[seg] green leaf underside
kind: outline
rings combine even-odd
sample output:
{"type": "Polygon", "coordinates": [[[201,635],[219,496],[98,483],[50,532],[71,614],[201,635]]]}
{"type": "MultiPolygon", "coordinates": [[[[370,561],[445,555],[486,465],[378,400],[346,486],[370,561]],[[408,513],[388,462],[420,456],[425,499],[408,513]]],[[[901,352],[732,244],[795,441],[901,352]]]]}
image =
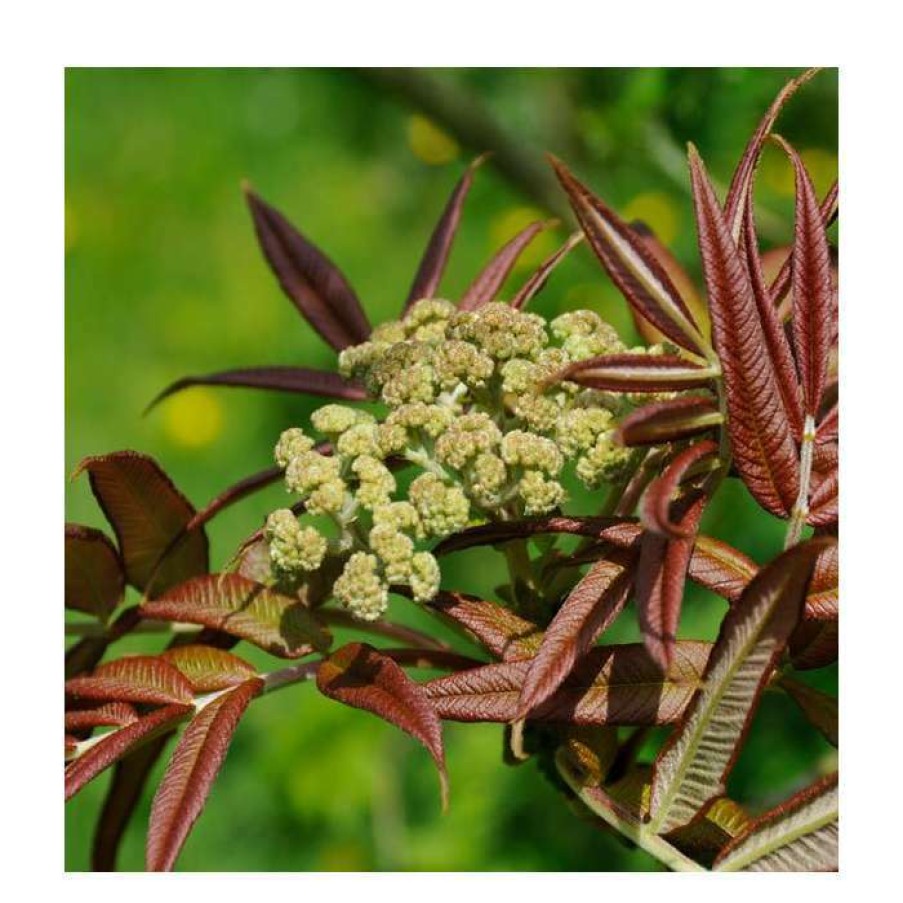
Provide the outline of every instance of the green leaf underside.
{"type": "Polygon", "coordinates": [[[836,772],[807,788],[789,800],[758,818],[722,852],[715,863],[715,871],[830,871],[838,868],[838,785],[836,772]]]}
{"type": "Polygon", "coordinates": [[[741,742],[756,709],[760,693],[799,618],[806,588],[817,555],[830,543],[826,540],[814,540],[788,550],[760,571],[724,619],[718,640],[710,656],[703,685],[656,760],[651,803],[651,830],[663,834],[689,822],[709,800],[724,793],[724,783],[736,757],[741,742]]]}

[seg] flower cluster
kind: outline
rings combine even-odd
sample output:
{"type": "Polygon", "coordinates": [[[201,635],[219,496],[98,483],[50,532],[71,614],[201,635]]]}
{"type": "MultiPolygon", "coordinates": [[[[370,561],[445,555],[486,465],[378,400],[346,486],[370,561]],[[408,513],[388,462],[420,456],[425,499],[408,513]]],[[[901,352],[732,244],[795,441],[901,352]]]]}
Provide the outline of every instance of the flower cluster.
{"type": "Polygon", "coordinates": [[[584,485],[593,489],[620,478],[629,462],[631,453],[613,442],[614,419],[631,405],[627,396],[598,392],[550,379],[569,363],[593,356],[626,350],[611,327],[590,310],[567,313],[549,322],[496,301],[473,311],[462,311],[446,300],[426,299],[413,305],[403,319],[376,327],[369,341],[340,352],[340,373],[361,382],[389,409],[383,418],[347,406],[329,403],[311,416],[312,429],[330,442],[330,452],[317,451],[315,439],[296,427],[283,433],[274,452],[289,491],[300,497],[305,523],[289,510],[276,511],[268,520],[267,532],[274,568],[291,577],[317,568],[327,554],[342,557],[343,569],[333,588],[333,596],[359,618],[373,620],[386,610],[390,586],[407,586],[417,601],[432,599],[439,587],[440,571],[428,545],[475,522],[549,513],[563,504],[567,495],[561,480],[567,465],[584,485]],[[401,494],[394,473],[398,464],[411,464],[419,472],[401,494]],[[319,519],[330,528],[306,524],[319,519]]]}

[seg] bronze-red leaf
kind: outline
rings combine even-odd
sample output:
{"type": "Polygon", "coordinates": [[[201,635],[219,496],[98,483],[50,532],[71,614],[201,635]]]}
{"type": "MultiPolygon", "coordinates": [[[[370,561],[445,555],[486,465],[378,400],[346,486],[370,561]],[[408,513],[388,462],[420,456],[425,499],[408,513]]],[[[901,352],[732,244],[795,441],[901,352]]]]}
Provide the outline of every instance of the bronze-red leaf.
{"type": "Polygon", "coordinates": [[[650,483],[641,501],[640,516],[643,523],[648,529],[663,536],[673,538],[687,538],[695,532],[695,528],[684,527],[672,520],[671,513],[671,505],[682,482],[692,467],[705,459],[718,453],[718,445],[710,440],[704,440],[689,447],[678,454],[667,466],[661,475],[650,483]]]}
{"type": "Polygon", "coordinates": [[[409,678],[398,664],[368,644],[350,643],[335,652],[322,662],[317,672],[317,687],[324,695],[352,707],[368,711],[396,726],[416,739],[428,750],[438,768],[444,807],[447,798],[447,777],[443,750],[441,721],[432,702],[423,688],[409,678]]]}
{"type": "Polygon", "coordinates": [[[263,680],[251,679],[213,699],[189,723],[174,752],[153,801],[147,837],[146,860],[149,871],[168,871],[172,869],[191,828],[201,813],[216,777],[224,760],[237,725],[253,697],[263,688],[263,680]]]}
{"type": "Polygon", "coordinates": [[[102,531],[76,524],[67,523],[65,527],[65,607],[95,616],[105,622],[123,599],[125,587],[125,580],[119,555],[112,543],[102,531]]]}
{"type": "Polygon", "coordinates": [[[96,776],[140,745],[169,730],[194,710],[188,705],[172,704],[156,710],[134,722],[104,736],[65,768],[65,799],[68,800],[96,776]]]}
{"type": "Polygon", "coordinates": [[[543,290],[551,274],[576,245],[583,241],[584,237],[582,232],[572,234],[564,245],[547,258],[522,286],[511,300],[510,305],[516,309],[522,309],[538,294],[543,290]]]}
{"type": "Polygon", "coordinates": [[[75,698],[105,701],[119,701],[148,704],[190,704],[193,700],[193,690],[191,684],[177,668],[158,657],[150,656],[129,656],[99,665],[90,676],[80,676],[68,680],[65,685],[66,694],[75,698]]]}
{"type": "Polygon", "coordinates": [[[420,263],[403,309],[403,315],[416,300],[435,297],[450,254],[453,241],[459,225],[463,204],[472,184],[476,169],[487,159],[488,154],[483,154],[471,163],[455,187],[431,236],[420,263]]]}
{"type": "Polygon", "coordinates": [[[774,363],[771,359],[747,270],[740,257],[701,159],[691,145],[690,165],[700,248],[713,328],[713,341],[722,367],[728,414],[727,426],[736,467],[753,496],[768,512],[787,517],[797,496],[799,483],[799,458],[791,427],[779,391],[774,363]]]}
{"type": "Polygon", "coordinates": [[[781,90],[763,117],[747,145],[735,171],[728,191],[724,207],[724,216],[734,240],[738,240],[741,233],[743,218],[743,205],[749,191],[763,146],[769,135],[784,105],[800,87],[809,81],[820,70],[811,68],[787,83],[781,90]]]}
{"type": "Polygon", "coordinates": [[[211,374],[183,377],[167,387],[155,397],[145,409],[145,414],[165,399],[188,387],[203,386],[237,387],[305,394],[336,399],[357,401],[365,399],[367,394],[363,387],[344,379],[337,373],[300,367],[286,366],[264,366],[225,371],[211,374]]]}
{"type": "Polygon", "coordinates": [[[517,234],[497,252],[464,293],[458,305],[461,310],[473,310],[485,304],[496,300],[505,281],[523,251],[539,232],[555,223],[534,222],[517,234]]]}
{"type": "Polygon", "coordinates": [[[766,285],[760,256],[756,229],[753,193],[751,184],[746,204],[742,244],[753,294],[769,356],[774,366],[777,385],[795,440],[800,441],[803,429],[802,397],[796,366],[782,321],[774,304],[771,293],[766,285]]]}
{"type": "Polygon", "coordinates": [[[336,350],[365,341],[371,332],[370,324],[353,289],[336,265],[308,240],[277,210],[265,202],[251,190],[246,188],[246,196],[261,249],[285,293],[313,328],[336,350]]]}
{"type": "Polygon", "coordinates": [[[528,658],[535,654],[542,640],[542,630],[535,624],[521,617],[502,605],[460,593],[441,591],[428,604],[429,608],[441,614],[465,629],[492,654],[506,661],[528,658]]]}
{"type": "MultiPolygon", "coordinates": [[[[529,714],[531,720],[577,724],[648,725],[673,723],[680,716],[699,685],[711,645],[707,643],[683,641],[676,644],[672,665],[664,676],[641,644],[596,647],[589,651],[553,695],[529,714]]],[[[528,659],[487,665],[428,681],[424,687],[443,719],[466,722],[510,722],[519,716],[518,702],[530,665],[528,659]]]]}
{"type": "Polygon", "coordinates": [[[636,600],[640,626],[646,647],[651,657],[665,673],[672,662],[688,567],[694,544],[694,537],[708,498],[698,493],[679,506],[682,512],[677,523],[679,538],[670,538],[648,531],[642,539],[636,579],[636,600]]]}
{"type": "Polygon", "coordinates": [[[595,563],[570,593],[545,631],[541,645],[531,663],[519,697],[517,719],[523,718],[552,695],[571,672],[577,662],[614,620],[624,607],[633,584],[634,576],[632,562],[625,565],[612,560],[602,559],[595,563]]]}
{"type": "Polygon", "coordinates": [[[175,587],[160,598],[146,603],[141,608],[142,615],[147,618],[197,624],[247,640],[276,656],[294,658],[328,648],[331,635],[300,599],[277,592],[238,574],[228,574],[211,574],[188,581],[175,587]]]}
{"type": "Polygon", "coordinates": [[[123,702],[109,702],[98,706],[73,710],[65,712],[65,731],[75,733],[97,727],[121,727],[132,723],[138,719],[135,708],[130,704],[123,702]]]}
{"type": "Polygon", "coordinates": [[[255,677],[256,669],[247,662],[235,655],[222,649],[206,645],[189,644],[176,646],[160,654],[160,658],[172,665],[188,679],[195,693],[208,693],[239,685],[255,677]]]}
{"type": "Polygon", "coordinates": [[[676,355],[660,354],[622,353],[581,360],[570,365],[555,376],[557,380],[573,382],[588,388],[620,392],[668,392],[707,387],[718,374],[716,369],[700,366],[676,355]]]}
{"type": "Polygon", "coordinates": [[[645,405],[632,412],[620,422],[617,431],[618,440],[626,446],[656,445],[691,437],[707,431],[722,424],[723,418],[713,398],[703,395],[684,396],[645,405]]]}
{"type": "Polygon", "coordinates": [[[84,459],[77,468],[76,474],[87,471],[93,492],[115,532],[127,579],[131,585],[148,595],[162,592],[173,585],[208,570],[208,541],[204,531],[196,530],[175,546],[171,545],[195,515],[195,509],[152,458],[134,451],[122,451],[84,459]]]}
{"type": "Polygon", "coordinates": [[[796,183],[796,215],[794,241],[791,260],[793,304],[792,329],[797,364],[800,372],[805,412],[814,419],[818,413],[827,381],[829,357],[833,338],[834,300],[830,253],[821,212],[810,178],[797,152],[783,138],[775,138],[789,156],[794,168],[796,183]]]}
{"type": "Polygon", "coordinates": [[[649,321],[661,332],[681,347],[704,357],[707,345],[686,305],[666,271],[631,228],[584,185],[558,160],[551,156],[551,163],[590,244],[608,274],[636,313],[649,321]]]}

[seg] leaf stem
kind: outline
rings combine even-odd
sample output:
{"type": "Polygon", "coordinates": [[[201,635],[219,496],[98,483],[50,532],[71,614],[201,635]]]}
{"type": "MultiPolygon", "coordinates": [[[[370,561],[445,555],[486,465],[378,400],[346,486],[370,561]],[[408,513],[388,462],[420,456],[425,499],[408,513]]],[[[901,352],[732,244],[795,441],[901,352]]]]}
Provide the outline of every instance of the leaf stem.
{"type": "Polygon", "coordinates": [[[813,415],[807,414],[804,422],[800,452],[800,480],[798,494],[791,515],[785,539],[784,548],[787,549],[799,542],[803,528],[809,513],[808,505],[816,430],[813,415]]]}

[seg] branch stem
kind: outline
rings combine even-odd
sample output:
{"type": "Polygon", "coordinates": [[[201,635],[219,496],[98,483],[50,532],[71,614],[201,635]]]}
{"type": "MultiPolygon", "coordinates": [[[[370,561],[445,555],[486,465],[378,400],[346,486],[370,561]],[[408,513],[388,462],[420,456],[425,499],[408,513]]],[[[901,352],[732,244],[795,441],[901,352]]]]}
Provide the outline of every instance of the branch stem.
{"type": "Polygon", "coordinates": [[[618,832],[673,871],[690,872],[702,872],[707,870],[683,854],[661,837],[645,829],[639,819],[616,802],[600,788],[589,788],[582,785],[578,778],[569,767],[566,755],[560,750],[555,759],[557,768],[561,776],[584,805],[618,832]]]}

